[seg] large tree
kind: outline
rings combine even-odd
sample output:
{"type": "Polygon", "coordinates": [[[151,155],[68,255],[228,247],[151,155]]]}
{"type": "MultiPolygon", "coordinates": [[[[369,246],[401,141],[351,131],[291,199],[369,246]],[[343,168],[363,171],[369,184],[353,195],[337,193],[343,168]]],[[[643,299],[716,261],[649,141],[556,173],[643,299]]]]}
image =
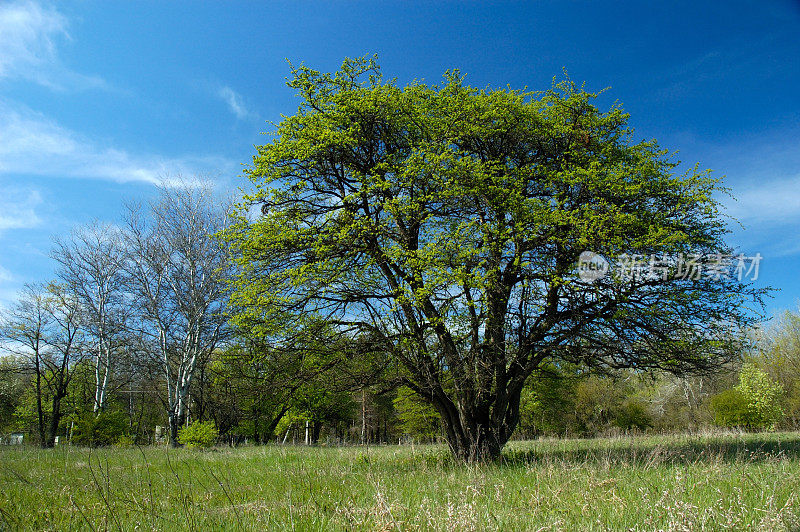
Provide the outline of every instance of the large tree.
{"type": "Polygon", "coordinates": [[[57,239],[51,255],[59,264],[58,274],[65,287],[75,295],[81,306],[84,326],[94,354],[95,392],[93,409],[99,415],[105,408],[115,364],[125,343],[125,331],[128,309],[124,297],[123,273],[126,259],[120,230],[112,225],[95,222],[89,225],[75,228],[67,239],[57,239]]]}
{"type": "Polygon", "coordinates": [[[235,322],[265,337],[277,336],[284,325],[322,318],[348,332],[370,334],[399,362],[403,383],[433,405],[440,414],[452,452],[465,462],[495,459],[519,422],[520,391],[535,369],[562,361],[604,367],[662,368],[677,373],[711,368],[732,354],[730,332],[750,323],[754,316],[742,304],[759,301],[759,293],[730,275],[678,275],[682,257],[692,257],[695,273],[715,257],[730,253],[724,241],[725,225],[718,213],[719,181],[696,169],[676,176],[675,163],[655,141],[634,142],[622,109],[599,110],[592,95],[567,80],[540,94],[513,90],[480,90],[467,86],[459,72],[448,72],[441,87],[416,82],[404,87],[383,80],[373,60],[347,60],[336,74],[324,74],[305,67],[295,68],[289,86],[298,90],[302,101],[297,114],[282,120],[272,141],[259,147],[248,174],[256,189],[244,198],[239,223],[231,233],[239,268],[232,301],[235,322]],[[630,275],[579,276],[575,269],[581,253],[588,250],[602,255],[630,275]],[[633,256],[658,257],[656,274],[627,266],[633,256]]]}
{"type": "Polygon", "coordinates": [[[177,446],[178,429],[186,419],[190,389],[198,368],[205,364],[224,338],[227,329],[224,311],[226,299],[226,282],[229,266],[227,246],[214,236],[225,228],[228,212],[214,197],[212,190],[208,184],[187,182],[176,186],[162,186],[158,196],[146,208],[136,205],[130,206],[124,238],[127,254],[125,266],[126,284],[133,309],[131,330],[141,339],[141,350],[150,355],[160,368],[166,387],[165,404],[169,422],[171,444],[177,446]]]}

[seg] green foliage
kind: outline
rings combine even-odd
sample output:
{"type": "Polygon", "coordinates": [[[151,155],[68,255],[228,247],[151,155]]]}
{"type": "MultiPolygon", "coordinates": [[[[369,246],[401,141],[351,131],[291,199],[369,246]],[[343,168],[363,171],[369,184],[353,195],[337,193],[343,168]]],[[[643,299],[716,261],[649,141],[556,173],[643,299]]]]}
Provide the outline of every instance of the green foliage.
{"type": "Polygon", "coordinates": [[[553,367],[544,372],[536,372],[528,381],[521,394],[520,415],[520,431],[522,435],[529,438],[541,435],[561,436],[578,432],[575,427],[575,395],[578,379],[576,375],[569,375],[553,367]]]}
{"type": "MultiPolygon", "coordinates": [[[[11,426],[15,429],[29,434],[31,439],[38,442],[38,436],[37,425],[38,421],[36,399],[36,390],[34,382],[25,388],[16,405],[11,426]]],[[[52,413],[52,397],[47,387],[43,387],[42,394],[42,412],[46,425],[52,413]]]]}
{"type": "Polygon", "coordinates": [[[780,403],[783,393],[782,387],[771,379],[767,374],[753,363],[745,363],[740,372],[740,382],[737,388],[748,401],[748,408],[749,426],[756,428],[774,428],[783,415],[783,411],[780,403]]]}
{"type": "Polygon", "coordinates": [[[190,449],[197,448],[209,448],[216,444],[219,433],[214,423],[210,421],[202,422],[196,421],[180,429],[178,435],[178,442],[190,449]]]}
{"type": "Polygon", "coordinates": [[[582,380],[576,386],[574,407],[575,415],[575,423],[579,434],[590,435],[600,434],[613,427],[625,430],[644,430],[651,426],[653,422],[647,407],[643,400],[636,396],[636,391],[626,382],[621,378],[614,378],[609,376],[592,375],[582,380]]]}
{"type": "Polygon", "coordinates": [[[715,415],[714,421],[717,425],[729,427],[744,427],[750,425],[750,418],[749,399],[737,388],[733,388],[724,391],[714,396],[711,400],[711,405],[715,415]]]}
{"type": "Polygon", "coordinates": [[[117,440],[114,444],[116,447],[123,448],[127,448],[135,446],[135,441],[130,435],[124,434],[119,436],[117,440]]]}
{"type": "Polygon", "coordinates": [[[22,403],[25,392],[32,386],[31,378],[23,370],[23,359],[12,356],[0,356],[0,434],[12,432],[19,428],[14,415],[17,409],[22,403]]]}
{"type": "Polygon", "coordinates": [[[640,399],[635,397],[629,397],[624,399],[616,410],[613,421],[614,425],[624,430],[637,430],[642,431],[652,426],[652,420],[646,404],[640,399]]]}
{"type": "Polygon", "coordinates": [[[92,447],[97,447],[115,444],[125,435],[129,428],[123,411],[114,410],[101,412],[96,415],[91,411],[80,414],[76,417],[71,436],[71,443],[92,447]]]}
{"type": "Polygon", "coordinates": [[[753,362],[747,362],[742,366],[739,376],[739,384],[733,389],[725,391],[712,398],[712,406],[715,412],[715,422],[720,425],[727,426],[740,426],[755,429],[774,429],[783,416],[781,401],[783,394],[783,388],[771,378],[753,362]]]}
{"type": "Polygon", "coordinates": [[[432,406],[407,387],[400,387],[397,391],[397,395],[393,401],[394,407],[399,420],[402,433],[421,440],[434,441],[442,434],[441,417],[432,406]]]}
{"type": "MultiPolygon", "coordinates": [[[[301,95],[300,110],[280,123],[271,142],[260,146],[247,173],[255,190],[244,198],[235,225],[224,234],[232,245],[238,269],[230,300],[232,322],[251,337],[286,344],[308,325],[326,321],[347,338],[369,336],[402,367],[402,375],[441,411],[449,411],[450,435],[463,439],[449,443],[465,459],[479,447],[481,456],[496,455],[513,430],[522,389],[530,374],[545,364],[566,362],[609,367],[661,368],[676,373],[713,367],[735,355],[736,334],[755,318],[739,304],[759,300],[761,291],[743,285],[733,277],[684,279],[668,275],[649,279],[622,279],[609,275],[593,283],[583,282],[574,271],[580,253],[588,249],[614,260],[622,255],[728,254],[726,222],[718,216],[719,181],[695,167],[682,176],[673,173],[678,164],[654,141],[636,142],[621,108],[599,109],[596,96],[566,79],[539,93],[506,89],[482,90],[466,85],[460,71],[446,72],[441,86],[416,82],[404,87],[383,79],[374,59],[346,60],[339,71],[328,75],[303,66],[295,69],[289,85],[301,95]],[[261,205],[263,216],[252,218],[252,206],[261,205]]],[[[586,427],[612,421],[611,410],[582,412],[586,427]]],[[[621,424],[636,427],[644,423],[641,408],[631,405],[621,424]]]]}
{"type": "Polygon", "coordinates": [[[782,404],[785,416],[781,423],[788,428],[800,429],[800,314],[796,311],[787,311],[784,315],[777,319],[769,329],[764,330],[757,336],[758,344],[758,350],[752,361],[784,389],[782,404]]]}

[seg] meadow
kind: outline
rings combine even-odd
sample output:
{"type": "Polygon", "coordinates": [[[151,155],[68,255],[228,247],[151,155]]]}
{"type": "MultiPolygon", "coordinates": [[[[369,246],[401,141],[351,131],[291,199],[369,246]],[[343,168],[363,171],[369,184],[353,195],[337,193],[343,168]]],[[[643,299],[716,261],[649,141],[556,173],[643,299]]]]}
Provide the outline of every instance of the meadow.
{"type": "Polygon", "coordinates": [[[320,447],[278,446],[221,448],[204,451],[161,447],[85,449],[65,446],[50,450],[21,446],[0,447],[0,530],[564,530],[800,530],[800,433],[744,434],[622,437],[590,440],[571,439],[513,442],[507,446],[501,463],[471,466],[454,464],[444,446],[320,447]]]}

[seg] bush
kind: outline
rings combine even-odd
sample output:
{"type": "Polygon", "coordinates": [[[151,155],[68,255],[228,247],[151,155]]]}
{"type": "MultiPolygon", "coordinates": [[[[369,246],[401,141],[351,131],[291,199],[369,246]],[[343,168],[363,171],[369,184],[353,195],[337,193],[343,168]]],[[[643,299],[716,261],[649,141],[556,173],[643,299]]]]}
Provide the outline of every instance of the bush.
{"type": "Polygon", "coordinates": [[[640,400],[636,398],[628,398],[617,409],[613,422],[619,428],[625,430],[638,430],[643,431],[652,426],[652,421],[645,404],[640,400]]]}
{"type": "Polygon", "coordinates": [[[715,423],[719,425],[745,427],[751,429],[773,429],[783,416],[782,408],[780,403],[783,393],[782,387],[770,379],[768,375],[751,363],[743,364],[740,374],[740,382],[735,388],[727,390],[712,398],[712,407],[715,413],[715,423]]]}
{"type": "Polygon", "coordinates": [[[121,439],[125,434],[128,428],[128,424],[126,420],[125,413],[120,411],[105,411],[96,415],[91,412],[86,413],[78,417],[73,428],[71,438],[71,442],[77,445],[84,445],[94,447],[112,445],[121,439]]]}
{"type": "Polygon", "coordinates": [[[119,437],[115,443],[115,447],[124,448],[129,448],[134,446],[135,442],[133,438],[128,435],[124,434],[119,437]]]}
{"type": "Polygon", "coordinates": [[[767,374],[752,363],[747,363],[742,368],[740,374],[740,382],[737,388],[748,400],[749,425],[754,428],[766,428],[773,429],[783,416],[782,408],[780,403],[783,395],[783,388],[771,379],[767,374]]]}
{"type": "Polygon", "coordinates": [[[219,434],[217,429],[212,421],[204,422],[196,422],[191,423],[189,426],[180,429],[178,436],[178,441],[189,449],[198,448],[207,448],[213,446],[217,441],[219,434]]]}
{"type": "Polygon", "coordinates": [[[746,396],[737,388],[733,388],[724,391],[714,396],[711,400],[711,405],[715,415],[714,420],[715,424],[726,427],[743,427],[748,426],[750,422],[749,409],[749,402],[746,396]]]}

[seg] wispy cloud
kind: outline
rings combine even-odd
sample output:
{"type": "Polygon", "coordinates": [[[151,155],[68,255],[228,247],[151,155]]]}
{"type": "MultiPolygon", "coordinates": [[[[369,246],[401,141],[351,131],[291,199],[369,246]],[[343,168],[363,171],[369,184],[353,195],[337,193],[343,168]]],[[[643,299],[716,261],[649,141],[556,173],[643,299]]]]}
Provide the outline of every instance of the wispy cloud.
{"type": "Polygon", "coordinates": [[[45,9],[33,2],[10,2],[0,6],[0,76],[20,75],[33,68],[57,61],[55,42],[57,38],[68,37],[66,19],[55,10],[45,9]]]}
{"type": "Polygon", "coordinates": [[[747,188],[741,187],[735,193],[736,200],[728,203],[728,211],[735,217],[752,223],[769,224],[793,225],[800,221],[800,175],[771,181],[765,181],[747,188]]]}
{"type": "Polygon", "coordinates": [[[13,302],[17,300],[21,287],[20,280],[7,269],[0,265],[0,313],[12,307],[13,302]]]}
{"type": "Polygon", "coordinates": [[[219,88],[216,95],[226,102],[232,113],[238,118],[243,120],[254,115],[246,106],[241,95],[240,95],[228,86],[224,86],[219,88]]]}
{"type": "Polygon", "coordinates": [[[206,174],[210,172],[230,171],[237,165],[223,158],[204,156],[166,157],[145,154],[135,155],[117,148],[104,146],[97,142],[87,138],[24,106],[14,105],[0,100],[0,174],[21,174],[60,177],[69,177],[103,179],[119,182],[144,182],[158,184],[164,182],[164,176],[206,174]]]}
{"type": "MultiPolygon", "coordinates": [[[[5,231],[11,229],[19,229],[32,228],[37,226],[42,222],[35,209],[43,202],[40,193],[35,190],[26,190],[15,187],[2,187],[0,190],[0,234],[5,231]]],[[[0,280],[3,280],[2,269],[0,269],[0,280]]]]}
{"type": "Polygon", "coordinates": [[[649,77],[654,87],[648,99],[659,101],[691,98],[717,87],[723,89],[746,77],[769,78],[780,73],[782,63],[774,61],[776,35],[768,33],[755,40],[750,39],[727,42],[693,57],[663,67],[655,66],[649,77]]]}
{"type": "Polygon", "coordinates": [[[0,267],[0,283],[10,282],[15,280],[15,277],[5,268],[1,266],[0,267]]]}
{"type": "Polygon", "coordinates": [[[106,81],[96,76],[86,75],[72,71],[63,64],[58,56],[57,41],[69,39],[67,19],[52,7],[45,7],[33,1],[19,1],[0,4],[0,78],[26,79],[55,90],[98,88],[107,88],[106,81]]]}

